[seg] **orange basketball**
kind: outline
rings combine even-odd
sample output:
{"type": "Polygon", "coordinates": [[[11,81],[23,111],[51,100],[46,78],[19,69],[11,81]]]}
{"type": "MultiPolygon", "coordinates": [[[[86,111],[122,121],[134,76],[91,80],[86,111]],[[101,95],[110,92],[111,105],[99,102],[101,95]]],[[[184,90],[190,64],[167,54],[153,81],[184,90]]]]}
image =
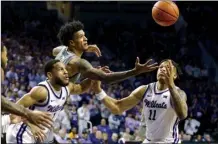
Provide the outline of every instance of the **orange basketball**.
{"type": "Polygon", "coordinates": [[[156,2],[152,9],[152,16],[156,23],[162,26],[168,26],[172,25],[178,20],[179,14],[179,10],[177,6],[174,2],[168,1],[160,1],[156,2]]]}

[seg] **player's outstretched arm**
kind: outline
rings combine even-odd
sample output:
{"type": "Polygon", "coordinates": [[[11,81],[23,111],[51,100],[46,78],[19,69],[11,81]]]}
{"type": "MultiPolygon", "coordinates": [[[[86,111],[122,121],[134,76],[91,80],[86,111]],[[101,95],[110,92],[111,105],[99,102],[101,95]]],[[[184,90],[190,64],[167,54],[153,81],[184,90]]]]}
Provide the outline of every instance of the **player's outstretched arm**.
{"type": "Polygon", "coordinates": [[[81,94],[86,92],[91,86],[91,81],[93,80],[89,79],[87,79],[83,80],[80,84],[75,84],[70,82],[68,86],[68,90],[69,89],[71,94],[81,94]]]}
{"type": "Polygon", "coordinates": [[[173,66],[172,61],[169,61],[169,65],[170,66],[166,67],[166,71],[168,72],[164,73],[165,79],[164,78],[165,82],[165,83],[168,87],[171,95],[171,99],[174,109],[176,113],[179,118],[180,119],[182,120],[186,118],[187,117],[188,109],[186,101],[187,100],[186,93],[183,91],[179,89],[175,86],[174,79],[173,66]]]}
{"type": "Polygon", "coordinates": [[[177,115],[181,121],[182,120],[185,119],[187,117],[188,109],[186,101],[187,99],[186,93],[182,90],[178,89],[174,86],[170,87],[169,86],[170,95],[171,93],[171,98],[173,105],[174,108],[177,114],[177,115]]]}
{"type": "Polygon", "coordinates": [[[70,62],[71,66],[75,66],[78,70],[84,77],[89,78],[94,80],[98,80],[103,81],[107,83],[115,83],[129,78],[133,76],[139,75],[139,74],[152,71],[158,68],[157,63],[151,64],[148,63],[152,60],[147,61],[145,64],[141,64],[139,63],[139,59],[138,57],[135,64],[135,68],[131,70],[120,72],[106,73],[101,70],[92,67],[92,66],[88,61],[83,59],[79,59],[73,60],[70,62]]]}
{"type": "Polygon", "coordinates": [[[142,99],[145,92],[147,88],[147,85],[141,86],[136,89],[128,96],[122,99],[118,100],[114,99],[109,96],[102,90],[100,85],[101,83],[100,81],[96,81],[94,82],[93,83],[93,90],[96,94],[97,98],[102,101],[107,108],[114,114],[121,114],[125,111],[130,109],[137,105],[142,99]]]}
{"type": "Polygon", "coordinates": [[[6,97],[1,96],[1,107],[2,111],[7,112],[20,116],[25,117],[25,118],[29,116],[28,115],[30,112],[31,111],[27,109],[20,105],[14,103],[5,98],[6,97]]]}
{"type": "MultiPolygon", "coordinates": [[[[18,104],[24,106],[26,108],[31,106],[39,102],[40,101],[45,101],[48,93],[46,89],[47,88],[45,88],[41,86],[36,86],[28,93],[23,96],[17,103],[18,104]]],[[[36,125],[42,129],[44,129],[43,125],[44,126],[48,128],[51,128],[53,122],[49,113],[37,111],[31,111],[30,115],[27,118],[27,120],[31,123],[35,124],[36,125]]]]}

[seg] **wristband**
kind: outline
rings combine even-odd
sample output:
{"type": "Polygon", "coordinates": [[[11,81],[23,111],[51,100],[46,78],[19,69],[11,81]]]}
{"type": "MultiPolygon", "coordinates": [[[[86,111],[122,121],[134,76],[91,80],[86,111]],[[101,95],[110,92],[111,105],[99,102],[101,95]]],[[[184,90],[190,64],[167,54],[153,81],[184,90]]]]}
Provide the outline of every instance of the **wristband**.
{"type": "Polygon", "coordinates": [[[107,95],[103,90],[99,93],[97,94],[96,95],[97,99],[100,101],[104,99],[107,95]]]}

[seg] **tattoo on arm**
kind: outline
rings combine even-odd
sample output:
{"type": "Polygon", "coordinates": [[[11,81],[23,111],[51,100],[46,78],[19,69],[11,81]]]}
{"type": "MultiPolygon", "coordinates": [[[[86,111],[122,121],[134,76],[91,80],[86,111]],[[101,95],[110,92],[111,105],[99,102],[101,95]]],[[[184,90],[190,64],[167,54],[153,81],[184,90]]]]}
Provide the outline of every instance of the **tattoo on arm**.
{"type": "Polygon", "coordinates": [[[99,69],[93,68],[91,64],[87,61],[83,59],[80,59],[79,62],[77,62],[78,67],[80,72],[82,73],[84,77],[89,78],[95,80],[99,80],[103,81],[107,83],[115,83],[121,81],[122,81],[138,74],[134,69],[126,71],[120,72],[106,73],[99,69]]]}
{"type": "Polygon", "coordinates": [[[2,95],[1,100],[2,110],[8,112],[9,112],[16,115],[20,116],[27,117],[27,115],[29,111],[29,110],[20,105],[14,103],[10,101],[4,97],[2,95]]]}
{"type": "Polygon", "coordinates": [[[169,90],[171,95],[171,97],[173,104],[175,110],[177,114],[180,119],[183,119],[187,117],[187,111],[188,107],[187,109],[186,98],[187,100],[185,92],[181,90],[177,90],[175,86],[174,88],[170,88],[169,90]]]}

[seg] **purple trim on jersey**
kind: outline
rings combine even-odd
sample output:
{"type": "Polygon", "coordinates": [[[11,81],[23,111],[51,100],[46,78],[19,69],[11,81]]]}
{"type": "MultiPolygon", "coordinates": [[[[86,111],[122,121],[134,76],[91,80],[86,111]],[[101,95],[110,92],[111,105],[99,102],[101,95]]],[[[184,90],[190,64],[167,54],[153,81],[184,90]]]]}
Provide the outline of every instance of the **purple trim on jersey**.
{"type": "MultiPolygon", "coordinates": [[[[20,128],[16,136],[17,144],[23,144],[22,137],[23,139],[23,135],[27,127],[28,126],[24,123],[23,123],[20,128]]],[[[29,108],[30,110],[34,110],[35,107],[34,106],[30,106],[29,108]]]]}
{"type": "Polygon", "coordinates": [[[71,95],[69,94],[66,87],[64,87],[66,91],[67,96],[71,95]]]}
{"type": "Polygon", "coordinates": [[[23,123],[20,128],[16,136],[17,142],[17,144],[22,144],[23,142],[22,141],[22,137],[26,129],[27,125],[24,123],[23,123]]]}
{"type": "Polygon", "coordinates": [[[156,81],[154,84],[154,92],[157,96],[158,95],[162,94],[168,91],[168,89],[165,90],[161,92],[156,92],[156,81]]]}
{"type": "Polygon", "coordinates": [[[51,86],[49,82],[46,80],[46,81],[48,84],[52,92],[56,98],[60,99],[62,96],[62,89],[61,87],[61,92],[59,96],[56,95],[51,86]]]}
{"type": "Polygon", "coordinates": [[[49,103],[50,99],[50,94],[48,88],[47,89],[46,85],[41,84],[37,85],[40,86],[45,87],[48,93],[48,98],[46,103],[44,104],[39,104],[41,103],[37,104],[33,104],[35,105],[33,106],[44,107],[49,103]]]}
{"type": "Polygon", "coordinates": [[[179,122],[179,119],[178,116],[174,124],[173,129],[173,134],[174,142],[172,143],[178,143],[179,139],[177,133],[177,126],[179,122]]]}
{"type": "Polygon", "coordinates": [[[149,84],[144,94],[143,98],[143,100],[146,95],[150,87],[150,86],[149,84]]]}
{"type": "Polygon", "coordinates": [[[170,104],[173,109],[174,107],[170,96],[170,104]]]}

